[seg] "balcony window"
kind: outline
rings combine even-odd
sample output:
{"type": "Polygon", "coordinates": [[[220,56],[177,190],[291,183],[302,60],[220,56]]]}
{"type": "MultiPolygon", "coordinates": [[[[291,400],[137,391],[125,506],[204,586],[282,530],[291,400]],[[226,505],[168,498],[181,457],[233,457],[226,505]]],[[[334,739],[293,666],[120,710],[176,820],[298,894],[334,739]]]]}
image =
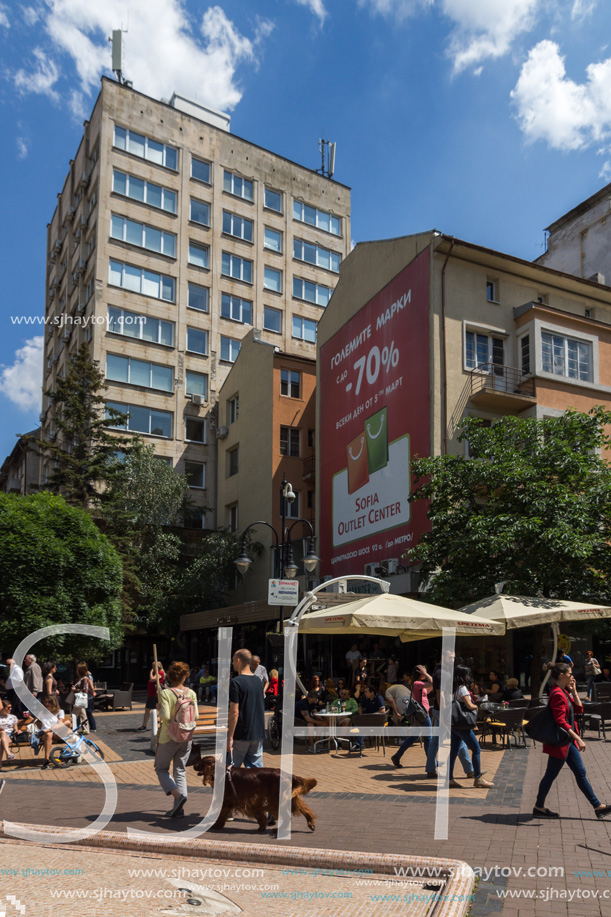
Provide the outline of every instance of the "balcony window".
{"type": "Polygon", "coordinates": [[[542,350],[542,371],[569,378],[576,379],[587,382],[592,380],[592,344],[548,332],[542,332],[541,336],[542,350]]]}
{"type": "Polygon", "coordinates": [[[465,356],[465,361],[467,369],[476,369],[491,363],[501,366],[505,363],[504,354],[504,339],[467,330],[465,340],[466,351],[465,356]]]}

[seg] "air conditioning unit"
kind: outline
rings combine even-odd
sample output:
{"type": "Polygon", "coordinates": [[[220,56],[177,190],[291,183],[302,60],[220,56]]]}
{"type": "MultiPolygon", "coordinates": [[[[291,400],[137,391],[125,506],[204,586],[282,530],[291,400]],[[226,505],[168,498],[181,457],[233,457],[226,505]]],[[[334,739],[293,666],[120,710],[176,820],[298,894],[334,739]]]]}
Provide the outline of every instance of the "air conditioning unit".
{"type": "Polygon", "coordinates": [[[377,571],[379,566],[380,565],[376,564],[369,563],[364,565],[364,575],[374,577],[380,577],[377,571]]]}
{"type": "Polygon", "coordinates": [[[195,405],[201,405],[204,403],[204,399],[202,395],[198,394],[191,394],[191,402],[195,405]]]}
{"type": "Polygon", "coordinates": [[[227,437],[229,431],[227,426],[219,426],[216,430],[216,435],[217,439],[223,439],[227,437]]]}

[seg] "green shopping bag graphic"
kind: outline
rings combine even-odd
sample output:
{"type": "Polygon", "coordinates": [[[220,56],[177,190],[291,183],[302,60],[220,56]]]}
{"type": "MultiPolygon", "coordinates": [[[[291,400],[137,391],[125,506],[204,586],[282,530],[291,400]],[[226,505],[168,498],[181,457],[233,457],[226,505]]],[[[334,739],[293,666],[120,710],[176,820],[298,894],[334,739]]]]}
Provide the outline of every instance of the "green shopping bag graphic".
{"type": "Polygon", "coordinates": [[[387,415],[387,408],[385,407],[379,411],[367,418],[365,422],[365,430],[367,442],[368,468],[370,474],[383,468],[388,464],[389,457],[388,442],[387,415]]]}

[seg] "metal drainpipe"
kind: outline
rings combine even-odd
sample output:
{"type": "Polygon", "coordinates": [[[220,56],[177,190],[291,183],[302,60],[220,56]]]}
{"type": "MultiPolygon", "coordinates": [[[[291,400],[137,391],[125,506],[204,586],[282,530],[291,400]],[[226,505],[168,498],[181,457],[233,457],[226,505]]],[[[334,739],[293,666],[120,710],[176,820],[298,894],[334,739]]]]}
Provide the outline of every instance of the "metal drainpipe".
{"type": "Polygon", "coordinates": [[[444,428],[443,439],[443,455],[447,455],[447,370],[446,347],[446,320],[445,297],[445,271],[455,243],[455,238],[451,236],[451,241],[450,248],[444,262],[441,273],[441,312],[442,334],[442,346],[441,351],[443,382],[442,387],[443,421],[444,428]]]}

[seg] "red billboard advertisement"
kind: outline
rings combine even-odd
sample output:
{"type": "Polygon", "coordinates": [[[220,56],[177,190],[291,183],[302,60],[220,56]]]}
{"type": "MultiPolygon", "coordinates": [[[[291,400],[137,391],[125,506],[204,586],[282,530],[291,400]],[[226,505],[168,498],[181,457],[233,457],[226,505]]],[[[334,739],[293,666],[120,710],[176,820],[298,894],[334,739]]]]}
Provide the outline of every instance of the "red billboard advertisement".
{"type": "Polygon", "coordinates": [[[426,250],[412,262],[363,307],[321,348],[320,449],[320,504],[319,537],[322,575],[364,574],[369,563],[390,568],[389,573],[406,564],[402,557],[408,547],[414,546],[428,526],[425,501],[410,505],[412,458],[430,453],[429,336],[429,254],[426,250]]]}

